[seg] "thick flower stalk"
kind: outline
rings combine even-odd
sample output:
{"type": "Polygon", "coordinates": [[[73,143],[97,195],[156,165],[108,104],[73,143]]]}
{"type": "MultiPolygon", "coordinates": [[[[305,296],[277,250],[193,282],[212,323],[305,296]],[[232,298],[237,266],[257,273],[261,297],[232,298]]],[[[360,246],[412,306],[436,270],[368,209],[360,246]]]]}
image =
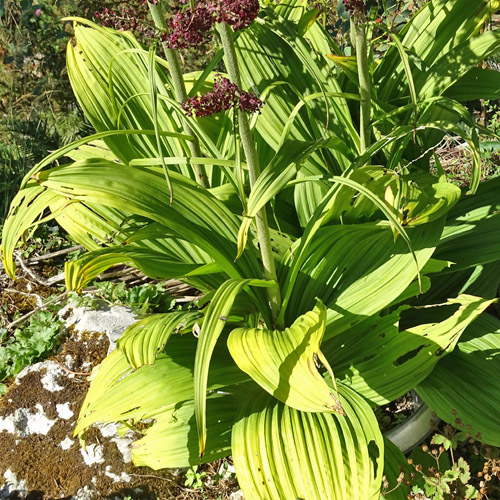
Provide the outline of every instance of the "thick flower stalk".
{"type": "MultiPolygon", "coordinates": [[[[178,102],[181,103],[187,99],[187,94],[184,82],[179,56],[176,50],[171,49],[166,42],[163,43],[167,61],[169,65],[175,95],[178,102]]],[[[154,22],[157,28],[163,32],[167,32],[167,25],[163,11],[160,5],[156,0],[147,2],[154,22]]],[[[183,128],[186,134],[194,136],[195,140],[189,142],[190,153],[194,157],[202,157],[199,143],[188,122],[184,118],[183,123],[183,128]]],[[[203,165],[194,164],[193,167],[197,182],[204,187],[209,187],[208,179],[203,165]]]]}
{"type": "MultiPolygon", "coordinates": [[[[257,180],[260,173],[259,161],[256,146],[249,122],[247,113],[240,108],[238,114],[239,131],[242,145],[245,154],[249,175],[250,186],[253,187],[257,180]]],[[[273,253],[266,213],[264,208],[257,213],[255,220],[258,240],[264,269],[264,275],[266,279],[272,280],[277,282],[277,278],[273,253]]],[[[217,28],[220,35],[225,56],[226,67],[232,83],[236,85],[237,88],[241,88],[241,81],[233,39],[233,32],[230,26],[225,23],[218,23],[217,28]]],[[[276,324],[281,306],[281,295],[278,285],[267,289],[268,294],[268,298],[273,320],[276,324]]],[[[280,328],[284,325],[274,324],[274,328],[280,328]]]]}
{"type": "Polygon", "coordinates": [[[370,121],[371,119],[371,77],[369,65],[369,48],[367,36],[366,14],[370,7],[377,4],[378,0],[343,0],[345,8],[349,11],[351,18],[351,35],[356,54],[360,99],[360,152],[363,154],[370,145],[371,141],[370,121]]]}

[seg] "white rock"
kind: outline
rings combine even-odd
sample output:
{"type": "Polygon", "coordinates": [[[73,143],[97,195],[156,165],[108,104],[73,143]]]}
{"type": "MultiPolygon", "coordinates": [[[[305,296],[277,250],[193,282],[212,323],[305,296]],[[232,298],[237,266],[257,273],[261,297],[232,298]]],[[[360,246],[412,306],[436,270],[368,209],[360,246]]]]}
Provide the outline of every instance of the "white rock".
{"type": "Polygon", "coordinates": [[[79,490],[75,496],[71,497],[71,500],[92,500],[97,498],[98,497],[98,493],[95,487],[96,486],[90,485],[92,486],[85,486],[79,490]]]}
{"type": "Polygon", "coordinates": [[[12,414],[4,418],[0,418],[0,431],[5,430],[9,433],[15,435],[20,438],[24,438],[31,434],[39,434],[46,435],[57,421],[48,419],[45,415],[41,404],[38,404],[34,407],[39,411],[36,413],[32,413],[29,409],[23,408],[18,409],[12,414]]]}
{"type": "Polygon", "coordinates": [[[103,437],[110,438],[110,441],[115,443],[122,456],[124,463],[130,463],[132,459],[131,452],[131,446],[134,440],[133,432],[129,431],[123,436],[120,437],[118,433],[118,425],[115,423],[111,423],[101,426],[100,431],[103,437]]]}
{"type": "Polygon", "coordinates": [[[243,494],[241,490],[237,490],[239,491],[232,492],[229,498],[231,500],[244,500],[244,498],[243,494]]]}
{"type": "Polygon", "coordinates": [[[130,482],[131,478],[127,473],[123,472],[122,471],[120,475],[115,474],[111,472],[111,466],[106,466],[105,473],[106,476],[110,478],[115,482],[130,482]]]}
{"type": "Polygon", "coordinates": [[[78,332],[88,331],[95,332],[104,332],[108,336],[110,343],[108,354],[115,348],[115,344],[126,328],[136,322],[137,319],[130,308],[122,306],[105,307],[96,311],[83,307],[72,307],[71,303],[59,311],[59,316],[64,317],[68,310],[72,310],[70,316],[65,320],[67,326],[74,325],[74,330],[78,332]]]}
{"type": "Polygon", "coordinates": [[[46,370],[45,375],[40,379],[43,386],[45,390],[52,392],[60,391],[64,389],[64,387],[58,384],[58,378],[64,375],[67,375],[61,367],[57,364],[51,361],[45,361],[42,365],[46,370]]]}
{"type": "Polygon", "coordinates": [[[74,444],[74,440],[72,440],[68,437],[67,437],[58,445],[64,450],[68,450],[74,444]]]}
{"type": "MultiPolygon", "coordinates": [[[[58,384],[58,378],[65,375],[68,375],[58,364],[52,361],[43,361],[45,362],[40,362],[25,368],[16,376],[16,385],[20,385],[22,378],[23,378],[30,373],[35,372],[39,372],[45,369],[45,373],[41,380],[41,382],[45,390],[52,392],[63,390],[65,388],[58,384]]],[[[70,374],[70,378],[74,377],[70,374]]]]}
{"type": "Polygon", "coordinates": [[[70,408],[70,402],[67,402],[63,404],[56,404],[56,410],[58,414],[59,418],[67,420],[73,417],[74,413],[70,408]]]}
{"type": "Polygon", "coordinates": [[[27,495],[27,486],[25,480],[18,480],[15,473],[14,473],[9,469],[7,469],[4,474],[5,483],[0,490],[0,499],[9,499],[14,497],[14,493],[17,493],[16,497],[23,498],[27,495]]]}
{"type": "Polygon", "coordinates": [[[99,445],[92,444],[87,446],[86,445],[86,449],[81,448],[80,450],[82,454],[84,462],[89,466],[94,464],[98,464],[104,462],[103,451],[103,447],[99,445]]]}

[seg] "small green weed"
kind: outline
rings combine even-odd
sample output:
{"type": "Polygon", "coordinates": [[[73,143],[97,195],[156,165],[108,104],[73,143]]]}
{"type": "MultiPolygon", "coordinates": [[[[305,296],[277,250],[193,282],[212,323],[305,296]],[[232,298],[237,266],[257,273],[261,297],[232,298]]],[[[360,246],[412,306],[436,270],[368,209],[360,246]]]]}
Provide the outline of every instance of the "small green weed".
{"type": "Polygon", "coordinates": [[[198,467],[196,466],[187,470],[186,475],[186,479],[184,485],[190,488],[203,490],[205,486],[203,479],[207,476],[206,472],[198,472],[198,467]]]}
{"type": "Polygon", "coordinates": [[[229,463],[225,460],[224,460],[220,469],[218,473],[215,474],[213,478],[215,485],[219,485],[217,484],[222,480],[226,479],[227,480],[235,480],[237,475],[233,472],[229,472],[229,463]]]}
{"type": "Polygon", "coordinates": [[[70,294],[70,300],[77,306],[83,306],[95,309],[99,308],[99,301],[104,301],[112,305],[125,305],[130,307],[139,314],[145,314],[151,312],[166,312],[172,309],[175,305],[175,299],[165,291],[162,283],[148,284],[127,288],[124,282],[117,283],[106,281],[94,283],[97,289],[92,295],[79,296],[76,294],[70,294]]]}
{"type": "Polygon", "coordinates": [[[409,483],[412,487],[412,497],[416,500],[450,500],[454,499],[473,500],[488,499],[492,489],[497,489],[490,483],[495,477],[500,478],[500,460],[496,457],[488,457],[486,450],[480,450],[481,444],[474,442],[465,432],[458,432],[452,427],[448,425],[444,427],[443,433],[434,435],[429,446],[425,445],[413,451],[408,463],[412,466],[415,472],[411,473],[409,483]],[[461,456],[456,459],[455,455],[459,449],[466,449],[467,460],[461,456]],[[479,459],[481,471],[477,472],[477,467],[472,467],[476,457],[479,459]]]}
{"type": "Polygon", "coordinates": [[[47,311],[39,311],[32,316],[28,324],[15,330],[13,334],[9,336],[6,328],[0,328],[0,395],[5,392],[5,385],[1,383],[8,378],[14,376],[27,366],[43,359],[53,352],[61,339],[61,335],[63,331],[63,322],[59,320],[53,312],[47,311]]]}

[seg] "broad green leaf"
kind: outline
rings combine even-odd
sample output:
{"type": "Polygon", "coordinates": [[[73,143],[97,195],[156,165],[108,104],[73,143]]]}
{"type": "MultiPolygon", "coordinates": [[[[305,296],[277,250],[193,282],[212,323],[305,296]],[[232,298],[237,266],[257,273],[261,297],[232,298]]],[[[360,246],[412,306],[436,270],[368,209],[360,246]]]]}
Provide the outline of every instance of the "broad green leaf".
{"type": "MultiPolygon", "coordinates": [[[[445,56],[452,48],[465,42],[480,31],[484,24],[500,7],[500,0],[491,0],[487,2],[483,0],[435,0],[426,4],[410,21],[404,29],[404,37],[402,43],[406,50],[410,50],[428,66],[432,66],[437,60],[445,56]]],[[[383,101],[388,101],[400,95],[401,87],[404,77],[403,63],[395,55],[396,47],[387,51],[382,60],[375,71],[374,78],[379,91],[378,98],[383,101]]]]}
{"type": "MultiPolygon", "coordinates": [[[[186,263],[173,260],[168,256],[160,252],[156,252],[149,248],[142,248],[132,245],[125,245],[117,247],[109,248],[89,253],[77,260],[65,262],[65,283],[68,290],[79,291],[102,272],[116,264],[127,264],[139,269],[146,275],[154,279],[167,279],[180,278],[197,269],[204,267],[204,263],[196,264],[186,263]]],[[[222,270],[217,266],[212,266],[206,271],[215,272],[222,270]]]]}
{"type": "Polygon", "coordinates": [[[11,204],[8,216],[5,222],[3,229],[2,244],[0,249],[2,261],[7,275],[12,279],[14,279],[16,268],[13,259],[13,253],[20,238],[24,236],[25,232],[40,221],[45,211],[50,204],[61,200],[61,196],[45,188],[34,182],[30,182],[26,187],[17,193],[11,204]]]}
{"type": "MultiPolygon", "coordinates": [[[[274,88],[256,122],[256,130],[263,140],[276,152],[279,148],[283,130],[295,106],[302,98],[321,91],[325,96],[328,92],[341,93],[342,90],[332,73],[332,67],[320,54],[329,53],[329,48],[322,52],[315,52],[305,40],[298,36],[296,25],[270,14],[265,23],[254,23],[237,38],[236,47],[243,80],[261,91],[278,81],[285,81],[289,84],[274,88]]],[[[356,140],[359,144],[359,137],[352,123],[349,110],[345,99],[324,97],[311,103],[293,122],[290,135],[291,140],[307,141],[319,139],[313,133],[308,111],[312,113],[321,130],[329,117],[328,127],[334,136],[338,137],[353,150],[357,150],[356,140]]],[[[348,167],[349,163],[341,154],[334,151],[328,155],[331,172],[339,173],[348,167]]],[[[324,160],[319,153],[313,153],[311,161],[323,164],[324,160]]],[[[307,33],[307,37],[318,31],[316,23],[307,33]]]]}
{"type": "Polygon", "coordinates": [[[201,311],[175,311],[167,313],[150,315],[144,318],[127,328],[120,338],[117,343],[118,348],[123,352],[129,364],[135,369],[145,364],[150,365],[154,364],[157,355],[164,347],[171,335],[181,333],[186,333],[190,332],[197,321],[203,317],[201,311]]]}
{"type": "Polygon", "coordinates": [[[246,500],[276,500],[291,499],[318,500],[370,500],[379,498],[384,457],[383,440],[374,415],[368,404],[358,395],[347,387],[341,386],[340,390],[345,416],[334,414],[301,412],[285,405],[264,392],[253,394],[241,410],[233,429],[232,444],[232,454],[239,482],[246,500]]]}
{"type": "MultiPolygon", "coordinates": [[[[108,149],[106,144],[102,154],[78,154],[78,148],[81,148],[88,144],[92,144],[106,137],[136,135],[155,135],[154,130],[139,130],[135,129],[117,130],[112,129],[103,131],[77,140],[58,149],[47,156],[30,170],[25,176],[21,185],[22,189],[30,179],[41,170],[63,156],[74,157],[75,161],[85,160],[92,158],[99,158],[119,162],[119,160],[113,152],[108,149]]],[[[165,132],[161,131],[160,135],[175,137],[180,139],[189,140],[193,140],[192,136],[177,133],[165,132]]]]}
{"type": "MultiPolygon", "coordinates": [[[[301,411],[318,412],[332,411],[342,413],[339,400],[315,366],[318,356],[323,362],[324,359],[320,352],[320,345],[324,334],[326,321],[326,308],[319,301],[313,310],[299,317],[290,327],[282,331],[254,328],[237,328],[232,330],[228,338],[228,348],[233,358],[240,369],[251,376],[259,385],[276,398],[291,407],[301,411]]],[[[333,380],[333,374],[327,362],[326,367],[333,380]]]]}
{"type": "Polygon", "coordinates": [[[498,99],[500,94],[500,71],[475,67],[471,69],[455,83],[445,91],[445,95],[453,99],[464,101],[472,101],[480,99],[498,99]]]}
{"type": "Polygon", "coordinates": [[[500,229],[500,204],[497,191],[500,187],[500,178],[496,178],[481,184],[476,194],[472,196],[464,196],[449,214],[443,234],[436,251],[435,258],[446,260],[456,263],[449,271],[462,269],[495,261],[500,259],[500,242],[498,236],[500,229]]]}
{"type": "Polygon", "coordinates": [[[207,309],[201,330],[197,347],[194,368],[194,393],[195,411],[199,440],[199,453],[203,456],[207,437],[206,420],[206,400],[207,386],[212,355],[218,339],[226,325],[227,319],[237,295],[242,292],[244,288],[250,286],[265,287],[276,286],[276,283],[257,279],[230,279],[223,283],[216,291],[207,309]]]}
{"type": "Polygon", "coordinates": [[[417,391],[424,401],[437,413],[440,418],[466,433],[470,434],[473,438],[493,446],[500,446],[500,435],[498,431],[498,421],[494,416],[500,413],[500,392],[497,382],[500,378],[500,320],[488,314],[484,314],[473,323],[463,334],[454,351],[439,362],[430,375],[417,386],[417,391]]]}
{"type": "Polygon", "coordinates": [[[384,437],[384,475],[388,483],[387,489],[388,493],[381,495],[380,499],[395,500],[408,500],[408,496],[410,492],[410,487],[406,484],[406,480],[410,477],[410,473],[414,471],[409,465],[407,459],[395,444],[388,439],[384,437]]]}
{"type": "Polygon", "coordinates": [[[194,400],[188,400],[176,405],[172,405],[165,409],[162,414],[155,417],[155,423],[144,432],[144,436],[133,444],[132,451],[132,459],[135,466],[145,466],[156,470],[160,469],[197,466],[201,463],[208,463],[227,456],[231,453],[231,441],[232,427],[238,410],[244,400],[244,393],[237,386],[234,391],[229,388],[224,388],[224,394],[213,393],[207,397],[207,425],[209,432],[205,454],[201,460],[199,454],[199,446],[194,414],[194,400]]]}
{"type": "MultiPolygon", "coordinates": [[[[172,207],[169,202],[169,193],[161,169],[154,167],[148,169],[119,165],[102,160],[88,160],[38,173],[39,180],[44,186],[63,196],[84,201],[110,207],[153,220],[165,226],[177,236],[202,249],[231,277],[237,278],[243,276],[259,276],[261,271],[255,250],[248,251],[235,263],[234,258],[239,221],[226,207],[207,191],[185,177],[171,171],[171,181],[179,196],[172,207]]],[[[261,310],[266,315],[267,303],[264,293],[250,292],[250,296],[260,304],[261,310]]]]}
{"type": "MultiPolygon", "coordinates": [[[[168,339],[166,354],[158,354],[153,365],[144,364],[134,371],[125,354],[118,349],[113,352],[93,371],[91,385],[81,409],[78,422],[75,431],[75,435],[81,434],[87,428],[95,423],[130,421],[135,422],[151,418],[156,418],[164,412],[187,400],[193,400],[193,363],[198,340],[193,335],[179,335],[175,334],[168,339]]],[[[212,363],[208,385],[209,390],[219,389],[228,385],[247,381],[248,377],[236,367],[225,346],[216,347],[216,357],[212,363]]]]}
{"type": "Polygon", "coordinates": [[[49,206],[50,211],[55,214],[55,218],[57,222],[71,237],[76,242],[82,245],[89,251],[95,251],[103,247],[101,245],[120,245],[124,243],[126,239],[126,232],[131,228],[128,221],[130,214],[125,211],[93,203],[85,203],[74,200],[68,204],[68,198],[62,198],[49,206]]]}
{"type": "Polygon", "coordinates": [[[399,311],[380,317],[371,317],[323,344],[324,355],[335,369],[337,379],[348,385],[373,403],[379,405],[385,404],[403,395],[428,376],[438,362],[452,351],[466,327],[480,315],[493,301],[467,295],[462,295],[455,299],[450,299],[447,304],[460,306],[456,312],[441,322],[420,324],[404,331],[398,331],[399,311]]]}
{"type": "Polygon", "coordinates": [[[423,98],[442,94],[448,88],[467,72],[471,68],[497,51],[500,46],[500,33],[496,30],[486,32],[466,41],[450,50],[445,56],[435,61],[427,73],[416,79],[416,85],[419,96],[423,98]]]}
{"type": "MultiPolygon", "coordinates": [[[[288,308],[287,319],[294,310],[295,316],[312,308],[316,297],[320,297],[328,309],[325,339],[338,334],[353,323],[378,312],[387,306],[404,292],[417,276],[417,267],[405,241],[399,238],[395,241],[389,224],[377,223],[327,226],[317,232],[308,249],[306,258],[301,268],[291,294],[288,308]]],[[[436,244],[441,233],[443,221],[437,221],[432,223],[411,228],[407,231],[420,268],[422,268],[432,255],[436,244]]]]}

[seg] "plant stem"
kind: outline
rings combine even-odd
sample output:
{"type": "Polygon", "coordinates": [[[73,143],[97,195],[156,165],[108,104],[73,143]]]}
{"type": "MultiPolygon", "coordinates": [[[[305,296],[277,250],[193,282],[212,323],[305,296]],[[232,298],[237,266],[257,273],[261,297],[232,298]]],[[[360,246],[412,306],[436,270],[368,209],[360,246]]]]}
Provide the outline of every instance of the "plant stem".
{"type": "MultiPolygon", "coordinates": [[[[243,110],[238,110],[239,133],[248,168],[250,185],[252,189],[260,173],[259,162],[255,143],[249,123],[248,115],[243,110]]],[[[264,275],[266,279],[272,280],[277,282],[277,278],[269,230],[265,208],[264,208],[257,213],[255,219],[258,239],[264,270],[264,275]]],[[[231,82],[238,86],[238,88],[242,88],[237,59],[233,41],[233,30],[225,23],[217,23],[217,29],[221,38],[224,54],[226,66],[231,82]]],[[[281,300],[279,287],[277,286],[267,289],[269,303],[271,310],[273,322],[276,322],[281,306],[281,300]]],[[[275,328],[282,328],[283,325],[274,324],[275,328]]]]}
{"type": "Polygon", "coordinates": [[[370,127],[371,111],[371,77],[369,67],[366,25],[358,18],[354,23],[356,53],[360,96],[361,100],[360,105],[360,142],[361,154],[363,154],[370,145],[371,141],[370,127]]]}
{"type": "MultiPolygon", "coordinates": [[[[163,46],[170,71],[176,100],[181,103],[187,99],[187,94],[185,86],[179,57],[176,50],[168,48],[165,42],[163,46]]],[[[155,4],[148,1],[150,12],[156,27],[161,30],[165,30],[168,28],[163,10],[159,2],[155,4]]],[[[186,119],[183,119],[183,128],[185,133],[194,137],[194,141],[189,141],[189,149],[193,157],[200,157],[202,156],[198,139],[192,130],[186,119]]],[[[197,183],[206,188],[210,188],[204,165],[193,164],[193,168],[195,172],[197,183]]]]}

